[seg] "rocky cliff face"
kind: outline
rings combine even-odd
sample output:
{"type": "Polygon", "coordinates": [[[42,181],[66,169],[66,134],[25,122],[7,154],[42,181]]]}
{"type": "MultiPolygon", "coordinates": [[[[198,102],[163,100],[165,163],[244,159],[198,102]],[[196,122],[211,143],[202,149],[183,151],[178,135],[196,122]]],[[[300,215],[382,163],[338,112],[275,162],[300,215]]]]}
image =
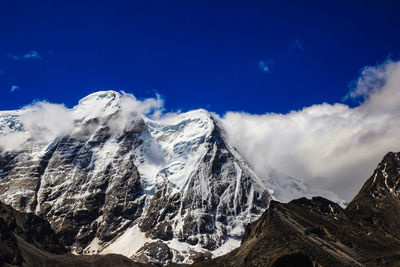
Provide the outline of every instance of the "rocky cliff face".
{"type": "Polygon", "coordinates": [[[397,229],[400,221],[400,153],[389,152],[383,159],[375,170],[373,174],[366,182],[360,191],[346,208],[357,220],[362,225],[372,225],[384,232],[386,235],[400,240],[400,231],[397,229]]]}
{"type": "Polygon", "coordinates": [[[79,104],[69,111],[74,120],[72,130],[46,141],[32,137],[21,121],[24,111],[2,112],[0,132],[4,137],[8,132],[26,134],[26,140],[18,149],[2,151],[0,155],[0,200],[21,211],[34,213],[48,221],[63,244],[69,246],[73,251],[86,254],[119,253],[129,257],[158,263],[187,262],[229,251],[237,246],[246,224],[256,219],[269,204],[270,198],[267,187],[250,168],[246,162],[227,142],[221,129],[211,115],[204,109],[181,114],[159,121],[151,120],[144,116],[124,109],[124,96],[112,91],[94,93],[81,100],[79,104]],[[155,247],[170,252],[162,256],[155,247]]]}
{"type": "Polygon", "coordinates": [[[310,200],[305,198],[294,200],[286,204],[272,201],[264,214],[256,221],[247,227],[240,247],[225,256],[199,263],[194,266],[357,266],[396,266],[400,264],[400,241],[399,237],[400,207],[400,200],[398,186],[400,179],[400,153],[391,153],[386,155],[355,198],[351,201],[346,209],[330,201],[320,197],[315,197],[310,200]]]}

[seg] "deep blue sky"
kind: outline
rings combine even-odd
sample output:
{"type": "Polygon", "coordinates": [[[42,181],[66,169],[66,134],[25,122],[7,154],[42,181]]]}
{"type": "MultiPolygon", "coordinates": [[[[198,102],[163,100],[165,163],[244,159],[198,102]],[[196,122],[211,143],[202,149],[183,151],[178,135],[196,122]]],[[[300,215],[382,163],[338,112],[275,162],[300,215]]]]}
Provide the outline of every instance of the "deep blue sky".
{"type": "Polygon", "coordinates": [[[253,113],[286,112],[314,104],[339,102],[347,92],[349,83],[356,78],[360,69],[364,66],[380,63],[389,57],[398,58],[400,51],[400,1],[192,1],[107,1],[1,0],[0,5],[0,110],[14,109],[30,103],[35,100],[46,100],[73,106],[81,97],[98,90],[115,89],[134,93],[139,98],[153,96],[156,91],[165,98],[167,110],[185,110],[202,107],[220,113],[230,110],[245,111],[253,113]],[[36,58],[32,51],[36,51],[41,59],[36,58]],[[20,87],[11,92],[12,85],[20,87]]]}

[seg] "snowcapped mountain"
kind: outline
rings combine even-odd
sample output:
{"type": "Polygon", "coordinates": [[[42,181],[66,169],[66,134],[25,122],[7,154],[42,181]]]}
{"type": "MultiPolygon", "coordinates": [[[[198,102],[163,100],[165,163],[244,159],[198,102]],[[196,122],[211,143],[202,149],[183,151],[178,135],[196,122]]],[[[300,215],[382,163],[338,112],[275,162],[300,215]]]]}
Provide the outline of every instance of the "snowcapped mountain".
{"type": "MultiPolygon", "coordinates": [[[[185,113],[167,115],[156,121],[142,115],[140,109],[125,95],[110,90],[92,94],[84,98],[72,109],[63,111],[59,118],[55,111],[51,118],[57,127],[46,127],[46,117],[37,125],[30,120],[31,109],[0,112],[0,200],[18,210],[32,212],[48,221],[63,243],[77,253],[94,254],[119,253],[139,261],[163,263],[174,262],[191,262],[198,259],[221,255],[239,246],[245,225],[257,219],[268,205],[271,198],[284,200],[313,193],[300,181],[289,177],[280,177],[276,174],[260,179],[239,152],[229,145],[218,119],[205,110],[196,110],[185,113]]],[[[53,113],[51,108],[46,113],[53,113]]]]}

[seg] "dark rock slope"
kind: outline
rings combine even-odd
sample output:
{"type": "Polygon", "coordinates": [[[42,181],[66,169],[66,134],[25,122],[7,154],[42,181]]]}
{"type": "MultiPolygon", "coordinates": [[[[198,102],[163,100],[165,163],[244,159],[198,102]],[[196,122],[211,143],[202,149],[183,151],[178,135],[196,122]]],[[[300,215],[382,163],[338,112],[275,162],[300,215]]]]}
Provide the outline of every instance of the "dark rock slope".
{"type": "Polygon", "coordinates": [[[286,204],[272,201],[269,207],[259,219],[247,227],[240,247],[225,256],[195,264],[195,266],[400,266],[400,199],[399,195],[400,185],[400,153],[389,152],[385,157],[354,199],[349,204],[345,210],[338,205],[321,197],[315,197],[310,200],[303,198],[292,201],[286,204]]]}
{"type": "Polygon", "coordinates": [[[96,255],[88,256],[79,256],[68,253],[66,248],[61,245],[54,232],[47,221],[33,214],[19,212],[0,202],[0,266],[145,266],[137,263],[121,255],[111,254],[103,256],[96,255]]]}

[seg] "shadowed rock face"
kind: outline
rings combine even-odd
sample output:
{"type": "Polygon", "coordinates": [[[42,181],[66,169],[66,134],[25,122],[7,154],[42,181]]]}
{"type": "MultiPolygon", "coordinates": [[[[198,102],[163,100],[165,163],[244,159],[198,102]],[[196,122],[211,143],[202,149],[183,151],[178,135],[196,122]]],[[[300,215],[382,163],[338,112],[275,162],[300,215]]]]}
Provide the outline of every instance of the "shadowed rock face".
{"type": "Polygon", "coordinates": [[[301,267],[314,267],[313,260],[312,262],[311,258],[305,255],[298,253],[296,254],[291,254],[285,255],[277,259],[272,265],[272,267],[290,267],[294,266],[301,267]]]}
{"type": "Polygon", "coordinates": [[[123,256],[112,254],[104,256],[78,256],[67,253],[68,250],[63,246],[57,238],[55,233],[51,228],[48,222],[32,214],[19,212],[0,202],[0,266],[8,265],[19,266],[145,266],[141,264],[138,264],[123,256]]]}
{"type": "Polygon", "coordinates": [[[372,176],[369,178],[360,191],[348,205],[346,209],[357,221],[362,226],[367,226],[372,225],[384,232],[387,235],[400,241],[400,231],[396,229],[399,228],[400,216],[400,153],[394,153],[390,152],[384,157],[382,161],[375,170],[372,176]]]}
{"type": "Polygon", "coordinates": [[[294,200],[286,204],[272,201],[269,207],[259,219],[247,227],[240,247],[224,256],[195,264],[195,266],[397,266],[400,262],[400,198],[399,194],[400,172],[400,153],[389,152],[385,157],[354,199],[349,204],[345,210],[338,205],[321,197],[315,197],[310,200],[305,198],[294,200]],[[299,265],[293,265],[296,261],[299,265]]]}
{"type": "Polygon", "coordinates": [[[66,253],[67,251],[58,241],[54,232],[46,221],[32,214],[27,214],[16,211],[10,207],[0,202],[0,263],[5,263],[17,265],[21,265],[23,262],[22,254],[18,245],[18,240],[23,240],[28,243],[36,245],[40,249],[53,253],[66,253]]]}

